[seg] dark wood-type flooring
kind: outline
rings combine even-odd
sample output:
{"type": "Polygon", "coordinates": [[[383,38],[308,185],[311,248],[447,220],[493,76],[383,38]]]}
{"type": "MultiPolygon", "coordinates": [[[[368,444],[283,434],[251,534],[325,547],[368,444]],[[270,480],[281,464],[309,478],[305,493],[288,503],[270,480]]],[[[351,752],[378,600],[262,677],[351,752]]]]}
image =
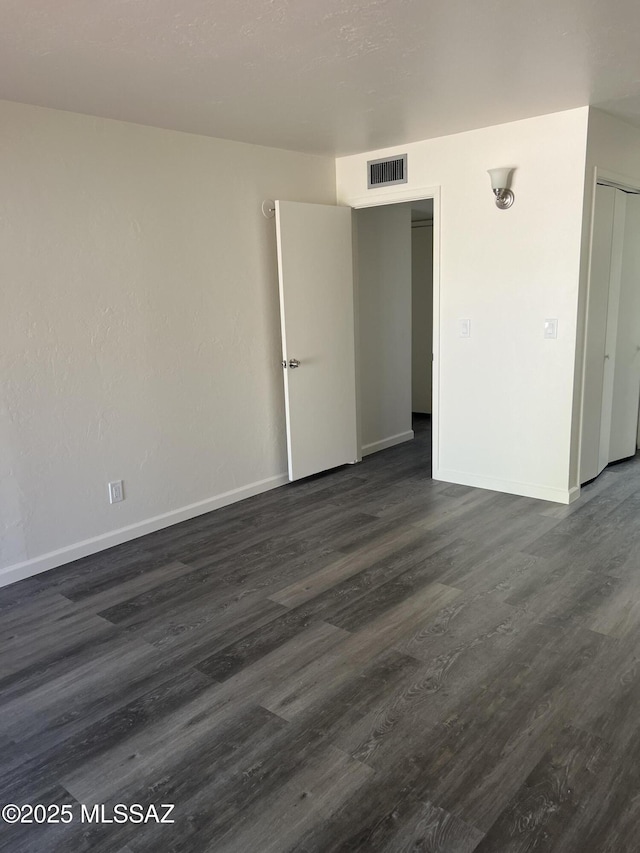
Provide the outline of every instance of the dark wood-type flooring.
{"type": "Polygon", "coordinates": [[[369,457],[364,462],[264,494],[0,590],[0,803],[72,804],[73,824],[0,826],[0,850],[78,853],[231,853],[362,851],[634,853],[640,849],[640,459],[610,468],[570,507],[429,480],[429,424],[420,423],[415,441],[369,457]],[[126,804],[175,803],[174,825],[80,823],[80,804],[126,804]]]}

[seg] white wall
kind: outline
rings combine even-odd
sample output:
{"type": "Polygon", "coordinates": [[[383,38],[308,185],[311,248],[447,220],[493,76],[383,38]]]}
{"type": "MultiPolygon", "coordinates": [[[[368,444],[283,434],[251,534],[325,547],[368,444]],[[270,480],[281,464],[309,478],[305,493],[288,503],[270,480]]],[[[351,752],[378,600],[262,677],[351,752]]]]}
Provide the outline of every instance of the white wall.
{"type": "Polygon", "coordinates": [[[435,478],[561,501],[570,500],[569,469],[584,175],[588,107],[340,159],[336,163],[339,203],[361,205],[376,199],[404,199],[426,195],[425,188],[441,187],[440,221],[439,350],[435,366],[439,381],[439,450],[434,462],[435,478]],[[408,186],[366,190],[366,160],[404,151],[408,153],[408,186]],[[515,166],[513,186],[517,198],[511,211],[500,211],[495,207],[486,170],[498,166],[515,166]],[[543,339],[544,318],[558,318],[559,338],[551,341],[543,339]],[[468,339],[458,337],[458,319],[471,318],[472,337],[468,339]]]}
{"type": "Polygon", "coordinates": [[[357,291],[359,411],[363,455],[413,438],[411,423],[411,210],[403,204],[357,211],[355,217],[357,228],[356,234],[358,279],[357,291]]]}
{"type": "Polygon", "coordinates": [[[581,426],[583,401],[585,324],[589,290],[589,263],[591,244],[591,232],[596,181],[598,177],[615,180],[620,183],[640,188],[640,130],[597,109],[589,109],[585,177],[585,187],[583,211],[583,230],[580,271],[580,299],[578,309],[577,370],[575,379],[571,452],[571,484],[577,484],[579,480],[581,426]]]}
{"type": "Polygon", "coordinates": [[[335,203],[333,160],[252,146],[0,101],[0,155],[2,159],[0,250],[2,277],[0,307],[0,585],[281,482],[286,471],[274,221],[263,218],[259,205],[265,197],[335,203]],[[110,507],[107,500],[107,481],[124,478],[126,501],[110,507]]]}
{"type": "Polygon", "coordinates": [[[411,275],[412,297],[412,411],[419,413],[431,413],[432,387],[433,277],[433,224],[412,224],[411,239],[412,265],[411,275]]]}

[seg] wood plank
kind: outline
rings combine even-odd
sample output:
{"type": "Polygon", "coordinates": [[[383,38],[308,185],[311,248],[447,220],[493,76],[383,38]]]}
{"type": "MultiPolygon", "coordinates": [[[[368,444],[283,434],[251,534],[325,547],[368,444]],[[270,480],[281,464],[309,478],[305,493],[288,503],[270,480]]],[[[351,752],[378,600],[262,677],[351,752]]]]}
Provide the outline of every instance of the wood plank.
{"type": "MultiPolygon", "coordinates": [[[[609,747],[599,739],[580,731],[569,728],[561,732],[552,747],[533,770],[515,796],[501,814],[477,848],[477,853],[499,850],[508,850],[514,853],[530,853],[554,850],[565,851],[604,850],[601,846],[594,847],[590,829],[591,816],[580,807],[580,802],[587,798],[598,781],[609,747]]],[[[632,848],[615,847],[619,850],[632,848]]]]}
{"type": "Polygon", "coordinates": [[[405,793],[396,798],[385,797],[381,786],[382,780],[376,779],[353,794],[336,814],[331,822],[310,832],[301,840],[299,849],[314,850],[330,853],[370,850],[398,853],[472,853],[483,837],[483,833],[431,803],[424,803],[405,793]]]}
{"type": "Polygon", "coordinates": [[[175,676],[168,675],[152,689],[99,719],[95,723],[85,725],[63,740],[51,736],[47,730],[38,738],[32,738],[24,743],[21,762],[14,761],[10,767],[3,767],[3,774],[0,780],[0,801],[43,802],[42,798],[57,779],[76,771],[90,760],[98,760],[123,739],[131,739],[140,731],[173,713],[211,687],[211,681],[200,673],[188,670],[175,676]]]}
{"type": "Polygon", "coordinates": [[[216,853],[236,853],[242,851],[259,850],[263,853],[280,853],[284,850],[301,850],[300,841],[307,835],[315,836],[318,826],[326,825],[341,805],[373,775],[372,770],[334,747],[329,747],[327,751],[309,763],[274,793],[266,796],[243,812],[241,821],[216,842],[216,853]]]}
{"type": "MultiPolygon", "coordinates": [[[[218,681],[230,677],[248,663],[252,663],[314,622],[323,619],[330,619],[332,615],[353,605],[353,602],[367,595],[372,588],[383,585],[391,577],[402,574],[411,566],[424,562],[425,555],[438,548],[438,542],[429,536],[429,546],[425,546],[418,540],[400,548],[390,557],[377,562],[357,576],[338,583],[313,599],[278,616],[252,633],[234,642],[198,665],[199,669],[218,681]]],[[[396,601],[392,599],[386,604],[390,608],[396,601]]]]}
{"type": "Polygon", "coordinates": [[[390,531],[377,536],[375,541],[367,543],[367,547],[349,553],[345,556],[337,555],[329,564],[310,575],[298,579],[269,596],[273,600],[289,608],[303,604],[330,589],[338,583],[357,574],[393,554],[405,545],[423,539],[421,532],[411,526],[397,528],[394,524],[390,531]]]}
{"type": "MultiPolygon", "coordinates": [[[[386,844],[379,848],[386,853],[400,853],[400,851],[423,851],[431,853],[473,853],[484,836],[479,830],[431,803],[420,803],[409,819],[404,821],[402,826],[398,831],[390,833],[386,844]]],[[[371,841],[377,842],[375,835],[371,841]]]]}
{"type": "MultiPolygon", "coordinates": [[[[349,750],[353,756],[370,764],[390,780],[397,776],[407,785],[405,763],[412,767],[412,789],[417,798],[430,799],[483,831],[489,828],[514,790],[518,788],[543,754],[556,730],[566,724],[567,710],[573,701],[578,705],[584,698],[584,677],[594,656],[607,639],[580,628],[555,629],[533,623],[519,641],[509,657],[494,669],[484,673],[487,686],[477,685],[456,695],[455,706],[441,723],[433,725],[428,683],[422,688],[423,681],[394,692],[356,729],[361,741],[349,750]],[[415,731],[429,733],[416,742],[415,731]],[[363,736],[365,724],[369,731],[363,736]]],[[[339,742],[345,749],[347,745],[343,736],[339,742]]]]}

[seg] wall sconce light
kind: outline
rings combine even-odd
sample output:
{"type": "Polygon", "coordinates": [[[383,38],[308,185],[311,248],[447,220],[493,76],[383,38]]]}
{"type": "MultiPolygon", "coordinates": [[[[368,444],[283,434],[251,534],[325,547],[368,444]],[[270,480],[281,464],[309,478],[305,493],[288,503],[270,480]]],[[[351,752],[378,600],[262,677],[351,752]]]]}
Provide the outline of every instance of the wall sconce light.
{"type": "Polygon", "coordinates": [[[514,201],[514,194],[509,188],[510,176],[513,168],[496,168],[488,170],[491,180],[492,189],[495,195],[495,202],[497,207],[502,210],[510,208],[514,201]]]}

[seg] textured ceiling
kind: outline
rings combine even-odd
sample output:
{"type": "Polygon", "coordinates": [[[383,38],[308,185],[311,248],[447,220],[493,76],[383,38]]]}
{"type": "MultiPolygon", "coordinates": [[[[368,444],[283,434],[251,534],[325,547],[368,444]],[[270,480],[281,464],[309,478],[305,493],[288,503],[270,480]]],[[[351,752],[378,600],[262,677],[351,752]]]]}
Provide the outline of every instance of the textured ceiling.
{"type": "Polygon", "coordinates": [[[589,104],[597,104],[635,123],[640,121],[640,8],[634,0],[307,0],[2,0],[0,7],[0,94],[2,98],[237,140],[320,153],[343,154],[383,147],[589,104]]]}

